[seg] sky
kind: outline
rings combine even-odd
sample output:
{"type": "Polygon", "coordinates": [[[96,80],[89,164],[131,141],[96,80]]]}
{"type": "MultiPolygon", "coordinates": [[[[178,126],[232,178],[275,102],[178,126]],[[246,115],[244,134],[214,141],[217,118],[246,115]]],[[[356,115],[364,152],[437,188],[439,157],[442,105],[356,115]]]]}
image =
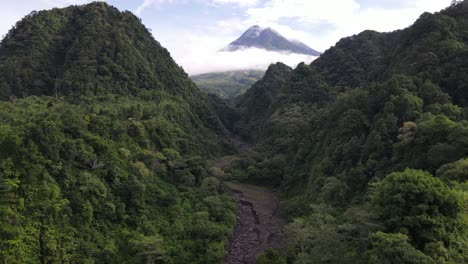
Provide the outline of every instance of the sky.
{"type": "MultiPolygon", "coordinates": [[[[282,0],[106,0],[106,2],[120,9],[134,12],[151,31],[156,40],[169,50],[174,59],[191,75],[209,72],[252,68],[265,69],[269,64],[280,61],[293,67],[303,61],[308,63],[316,58],[304,55],[270,52],[257,49],[252,49],[231,53],[218,51],[237,38],[251,26],[271,27],[289,39],[298,40],[319,51],[325,51],[342,38],[356,34],[368,29],[385,32],[402,29],[410,25],[424,12],[436,12],[450,5],[451,0],[282,0]]],[[[92,2],[87,0],[0,0],[0,35],[4,35],[19,20],[33,10],[40,10],[92,2]]]]}

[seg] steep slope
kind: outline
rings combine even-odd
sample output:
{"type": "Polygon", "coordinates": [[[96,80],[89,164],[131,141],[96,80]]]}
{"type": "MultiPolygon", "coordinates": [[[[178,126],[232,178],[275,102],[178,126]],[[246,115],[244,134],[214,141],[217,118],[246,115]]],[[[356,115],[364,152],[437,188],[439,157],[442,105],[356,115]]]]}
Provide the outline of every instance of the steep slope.
{"type": "Polygon", "coordinates": [[[292,71],[285,70],[273,75],[267,73],[278,69],[278,65],[271,66],[264,78],[241,97],[237,104],[241,119],[236,130],[257,143],[256,152],[244,155],[243,159],[233,164],[233,170],[246,169],[249,181],[279,186],[289,201],[290,213],[298,217],[290,227],[297,233],[296,260],[313,260],[318,263],[462,263],[468,262],[466,214],[466,176],[464,172],[468,147],[465,143],[468,139],[466,109],[467,105],[466,82],[468,42],[466,35],[468,31],[468,1],[434,14],[424,14],[409,28],[391,33],[364,32],[358,35],[343,39],[310,65],[302,64],[292,71]]]}
{"type": "Polygon", "coordinates": [[[218,263],[224,258],[224,245],[235,224],[235,204],[229,194],[224,194],[217,180],[209,177],[206,167],[206,158],[225,152],[225,129],[209,104],[208,97],[201,93],[179,66],[175,64],[167,51],[158,44],[137,17],[128,12],[121,12],[102,2],[32,13],[16,24],[0,45],[0,98],[9,100],[0,102],[0,259],[4,263],[218,263]]]}
{"type": "Polygon", "coordinates": [[[2,42],[0,55],[1,93],[4,98],[12,94],[18,97],[33,95],[52,95],[57,96],[79,94],[95,95],[112,93],[137,95],[148,89],[157,89],[180,95],[190,93],[194,88],[189,83],[185,73],[171,58],[167,50],[160,46],[136,16],[129,12],[121,12],[102,3],[93,3],[93,8],[81,6],[75,8],[55,9],[48,11],[33,12],[11,29],[2,42]]]}
{"type": "Polygon", "coordinates": [[[33,12],[18,23],[7,35],[0,45],[0,93],[3,99],[11,99],[33,95],[76,98],[81,96],[122,95],[162,101],[167,97],[175,96],[182,99],[179,103],[184,107],[187,129],[197,123],[198,128],[211,128],[219,133],[223,133],[223,127],[208,105],[204,96],[190,80],[187,75],[173,60],[167,50],[160,46],[136,16],[129,12],[122,12],[101,2],[96,2],[89,5],[47,11],[33,12]]]}
{"type": "Polygon", "coordinates": [[[280,98],[286,96],[281,92],[292,71],[290,67],[282,63],[276,63],[278,64],[271,65],[266,72],[263,78],[252,86],[252,88],[247,91],[245,95],[240,98],[241,102],[237,106],[240,112],[240,113],[249,114],[244,116],[237,125],[240,131],[235,131],[245,137],[249,137],[249,135],[255,135],[258,130],[258,126],[264,123],[267,118],[271,115],[274,110],[270,108],[274,102],[280,101],[280,98]]]}
{"type": "Polygon", "coordinates": [[[259,80],[263,77],[264,73],[263,71],[253,70],[245,70],[243,71],[235,71],[212,73],[203,74],[201,75],[191,76],[191,78],[197,85],[200,89],[204,91],[209,93],[213,93],[219,96],[224,99],[232,99],[242,94],[252,86],[255,82],[259,80]]]}
{"type": "Polygon", "coordinates": [[[304,54],[314,56],[320,56],[321,53],[317,51],[298,41],[292,41],[287,39],[281,35],[277,32],[270,28],[262,28],[257,25],[250,28],[245,32],[236,40],[231,43],[221,51],[226,51],[231,52],[242,49],[249,48],[258,48],[273,51],[281,51],[293,53],[304,54]]]}

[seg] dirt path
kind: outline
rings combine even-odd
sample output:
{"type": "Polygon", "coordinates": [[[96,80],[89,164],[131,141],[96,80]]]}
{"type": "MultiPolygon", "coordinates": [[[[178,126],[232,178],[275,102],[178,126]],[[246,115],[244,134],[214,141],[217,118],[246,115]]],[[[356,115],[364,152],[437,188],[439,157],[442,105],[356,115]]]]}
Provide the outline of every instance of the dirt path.
{"type": "Polygon", "coordinates": [[[233,192],[238,206],[237,217],[238,222],[227,248],[228,251],[224,263],[227,264],[251,264],[255,262],[255,259],[263,253],[269,248],[273,248],[279,250],[284,249],[287,239],[286,231],[284,227],[287,223],[286,219],[282,216],[279,205],[279,200],[270,190],[256,186],[229,182],[225,183],[233,192]]]}

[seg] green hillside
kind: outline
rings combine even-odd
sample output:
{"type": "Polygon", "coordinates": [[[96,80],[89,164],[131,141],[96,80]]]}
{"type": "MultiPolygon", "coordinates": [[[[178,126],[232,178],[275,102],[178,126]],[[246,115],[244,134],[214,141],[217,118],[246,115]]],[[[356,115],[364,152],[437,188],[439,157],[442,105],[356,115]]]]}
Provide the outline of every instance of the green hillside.
{"type": "Polygon", "coordinates": [[[235,224],[235,205],[230,195],[224,193],[217,180],[207,176],[206,159],[226,152],[225,129],[204,96],[134,15],[129,12],[121,12],[102,2],[32,13],[16,24],[0,44],[0,92],[2,100],[0,105],[0,263],[219,263],[224,257],[224,245],[235,224]]]}
{"type": "Polygon", "coordinates": [[[208,93],[212,93],[217,95],[223,99],[232,99],[240,95],[245,93],[255,82],[259,80],[263,77],[264,73],[263,71],[251,70],[247,70],[243,71],[234,71],[215,73],[209,73],[200,75],[192,76],[191,78],[196,84],[200,89],[208,93]]]}
{"type": "Polygon", "coordinates": [[[238,251],[251,246],[265,253],[254,264],[451,264],[468,263],[468,0],[435,14],[424,13],[410,28],[389,33],[367,31],[341,40],[309,65],[302,63],[295,70],[282,63],[272,64],[265,73],[250,71],[210,74],[193,77],[198,86],[211,94],[200,91],[136,16],[102,2],[32,13],[17,23],[0,44],[0,263],[124,263],[207,264],[224,263],[228,239],[234,234],[251,242],[241,246],[232,244],[234,260],[238,251]],[[270,191],[252,186],[254,199],[242,200],[242,193],[232,194],[219,179],[270,187],[270,191]],[[277,251],[264,247],[279,237],[289,247],[277,251]],[[255,201],[261,203],[272,215],[258,217],[255,201]],[[275,225],[281,234],[271,229],[275,217],[281,220],[275,225]],[[287,218],[287,233],[281,229],[287,218]],[[250,221],[235,229],[247,217],[250,221]],[[263,230],[257,230],[260,219],[263,230]]]}
{"type": "Polygon", "coordinates": [[[292,223],[290,227],[297,236],[287,260],[297,263],[468,263],[467,193],[466,158],[468,154],[467,76],[468,62],[468,1],[436,14],[424,14],[409,28],[391,33],[380,33],[369,31],[341,40],[310,65],[301,64],[294,70],[280,63],[270,67],[262,80],[258,82],[237,101],[237,109],[242,120],[235,125],[236,131],[256,145],[255,151],[243,155],[243,159],[234,163],[231,170],[240,179],[247,177],[249,182],[265,184],[279,188],[288,202],[288,208],[292,223]]]}

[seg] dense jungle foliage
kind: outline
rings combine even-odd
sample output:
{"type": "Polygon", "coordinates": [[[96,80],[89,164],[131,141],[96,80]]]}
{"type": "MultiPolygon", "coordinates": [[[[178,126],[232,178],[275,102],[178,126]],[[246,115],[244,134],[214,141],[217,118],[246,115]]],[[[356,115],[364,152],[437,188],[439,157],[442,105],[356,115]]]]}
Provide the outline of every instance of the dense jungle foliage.
{"type": "Polygon", "coordinates": [[[224,244],[236,223],[234,201],[207,169],[207,159],[230,152],[226,127],[254,143],[255,147],[235,159],[226,173],[236,180],[268,185],[280,189],[285,200],[293,240],[287,253],[268,250],[257,263],[393,263],[468,263],[468,92],[468,1],[436,14],[425,14],[409,28],[391,33],[365,32],[342,40],[310,65],[300,64],[295,70],[281,63],[270,66],[264,77],[237,101],[235,110],[217,96],[203,94],[132,13],[120,11],[102,2],[32,13],[18,23],[0,44],[0,263],[221,263],[225,252],[224,244]]]}
{"type": "Polygon", "coordinates": [[[225,141],[226,130],[209,104],[209,98],[200,92],[135,16],[128,12],[121,12],[101,1],[87,5],[32,13],[19,22],[0,43],[0,93],[3,100],[0,104],[0,263],[220,263],[224,255],[224,244],[230,235],[235,224],[235,203],[214,178],[210,177],[206,167],[206,159],[228,151],[225,141]]]}
{"type": "MultiPolygon", "coordinates": [[[[261,184],[268,184],[280,189],[287,201],[288,214],[291,218],[290,230],[296,235],[291,251],[279,263],[468,263],[468,176],[467,172],[468,134],[468,1],[464,2],[435,14],[424,13],[410,28],[390,33],[365,32],[342,40],[309,65],[301,64],[294,70],[280,63],[271,66],[263,79],[258,82],[237,101],[238,121],[234,126],[236,131],[257,145],[253,150],[245,154],[227,170],[233,178],[261,184]]],[[[261,264],[278,258],[270,252],[273,257],[263,256],[261,264]]]]}

